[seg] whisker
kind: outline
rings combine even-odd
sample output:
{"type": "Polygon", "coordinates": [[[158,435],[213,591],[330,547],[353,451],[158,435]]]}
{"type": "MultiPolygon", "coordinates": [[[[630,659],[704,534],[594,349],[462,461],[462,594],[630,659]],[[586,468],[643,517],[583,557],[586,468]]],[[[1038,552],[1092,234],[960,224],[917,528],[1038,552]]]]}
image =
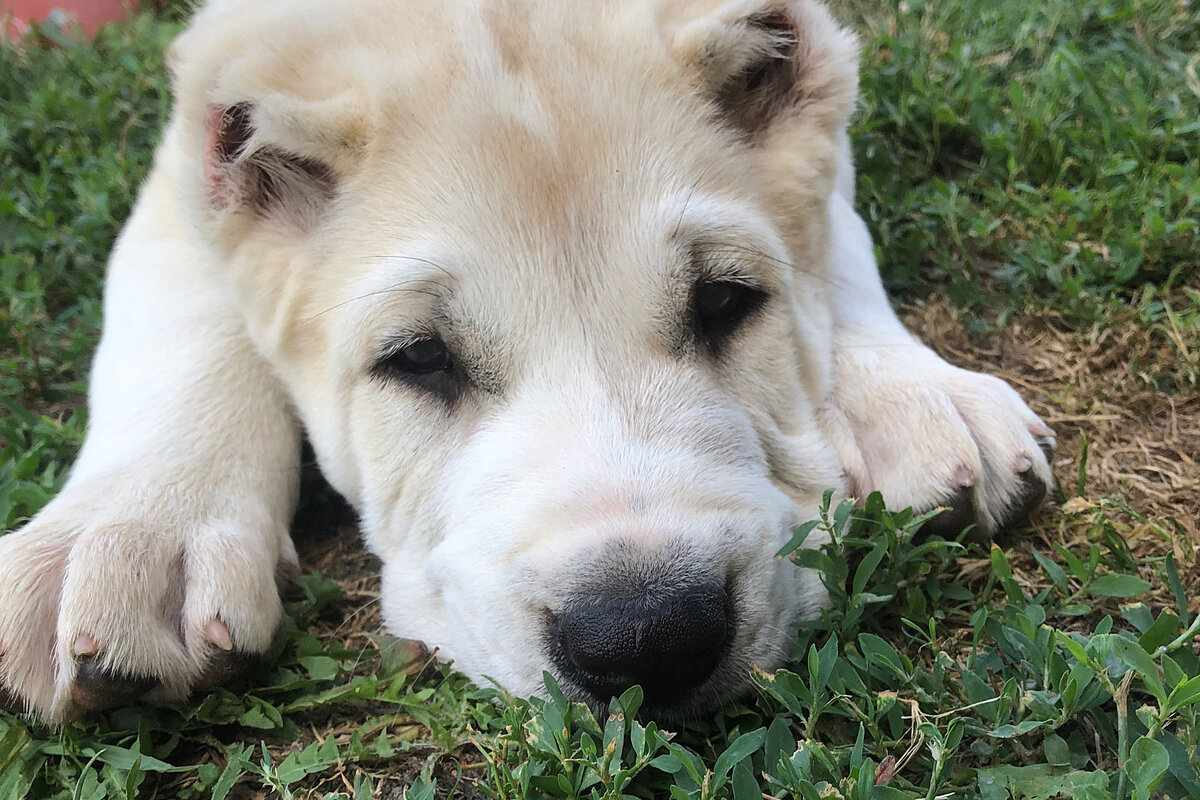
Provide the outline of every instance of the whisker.
{"type": "MultiPolygon", "coordinates": [[[[401,293],[425,294],[434,297],[441,297],[440,293],[430,290],[421,288],[398,286],[365,293],[348,299],[328,307],[323,310],[301,320],[302,324],[307,324],[328,313],[349,304],[373,297],[401,293]]],[[[413,282],[418,282],[415,278],[413,282]]]]}
{"type": "Polygon", "coordinates": [[[447,283],[424,276],[401,282],[395,286],[368,292],[348,299],[333,305],[302,320],[302,324],[307,324],[323,315],[349,304],[373,297],[382,296],[398,292],[409,292],[437,298],[451,291],[451,284],[455,277],[449,269],[433,260],[422,257],[398,254],[389,254],[380,256],[361,256],[360,260],[376,261],[399,260],[415,262],[432,268],[446,275],[447,283]],[[431,283],[437,290],[423,287],[431,283]],[[411,287],[407,284],[422,284],[422,287],[411,287]]]}
{"type": "Polygon", "coordinates": [[[672,233],[672,240],[677,237],[687,210],[694,195],[710,169],[712,165],[710,164],[705,166],[695,181],[691,186],[679,213],[675,227],[672,233]]]}

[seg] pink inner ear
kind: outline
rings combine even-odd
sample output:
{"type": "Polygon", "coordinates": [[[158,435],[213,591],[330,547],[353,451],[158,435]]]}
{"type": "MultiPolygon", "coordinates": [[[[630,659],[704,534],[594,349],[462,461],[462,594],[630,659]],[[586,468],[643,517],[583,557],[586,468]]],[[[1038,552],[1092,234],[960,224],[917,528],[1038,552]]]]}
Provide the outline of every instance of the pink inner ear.
{"type": "Polygon", "coordinates": [[[212,207],[218,210],[238,208],[264,218],[269,216],[306,226],[312,225],[317,213],[336,190],[336,176],[328,165],[316,159],[296,154],[270,144],[254,141],[253,105],[244,102],[226,106],[211,103],[205,110],[204,123],[205,150],[202,161],[202,173],[212,207]]]}
{"type": "Polygon", "coordinates": [[[205,135],[205,155],[203,161],[203,176],[209,191],[210,201],[217,210],[227,208],[235,199],[235,185],[232,179],[230,166],[248,143],[253,130],[250,121],[250,105],[242,103],[230,106],[211,104],[207,106],[204,123],[205,135]]]}

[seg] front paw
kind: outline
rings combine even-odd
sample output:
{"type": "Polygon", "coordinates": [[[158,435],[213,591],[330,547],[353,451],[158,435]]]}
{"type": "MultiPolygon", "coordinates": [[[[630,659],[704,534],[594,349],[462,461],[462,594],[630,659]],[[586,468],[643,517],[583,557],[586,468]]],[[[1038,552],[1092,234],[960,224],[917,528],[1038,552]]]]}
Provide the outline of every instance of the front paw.
{"type": "Polygon", "coordinates": [[[227,517],[169,487],[161,491],[94,486],[69,488],[23,529],[0,538],[0,703],[54,722],[137,700],[174,701],[224,680],[269,646],[282,614],[276,576],[295,569],[296,556],[283,523],[243,513],[227,517]]]}
{"type": "Polygon", "coordinates": [[[1007,383],[996,378],[954,367],[920,344],[900,344],[840,348],[835,361],[835,397],[822,412],[823,423],[840,456],[852,492],[860,497],[878,490],[891,507],[925,510],[940,506],[948,509],[926,524],[926,530],[952,539],[970,526],[972,541],[988,542],[999,531],[1024,521],[1054,484],[1049,462],[1055,447],[1054,434],[1007,383]]]}

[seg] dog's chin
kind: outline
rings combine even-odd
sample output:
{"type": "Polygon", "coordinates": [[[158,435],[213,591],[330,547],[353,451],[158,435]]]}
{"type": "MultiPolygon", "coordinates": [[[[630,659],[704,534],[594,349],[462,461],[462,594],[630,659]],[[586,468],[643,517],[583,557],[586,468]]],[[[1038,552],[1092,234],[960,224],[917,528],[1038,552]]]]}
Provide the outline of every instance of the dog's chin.
{"type": "MultiPolygon", "coordinates": [[[[771,672],[787,663],[786,642],[762,642],[763,631],[759,631],[759,639],[748,650],[735,645],[726,652],[712,672],[701,684],[684,692],[657,691],[654,686],[643,687],[642,700],[637,714],[640,718],[668,725],[678,725],[700,719],[752,694],[755,672],[771,672]]],[[[426,665],[435,659],[448,662],[457,669],[461,669],[480,686],[492,686],[522,696],[548,697],[543,674],[498,683],[490,674],[498,670],[484,668],[480,674],[468,665],[455,663],[451,653],[413,639],[398,639],[396,645],[409,663],[426,665]]],[[[571,701],[585,705],[601,720],[607,718],[613,696],[600,696],[547,657],[546,672],[552,675],[562,693],[571,701]]]]}
{"type": "MultiPolygon", "coordinates": [[[[751,694],[754,686],[753,673],[756,666],[769,670],[776,668],[781,664],[753,664],[748,660],[729,656],[704,683],[680,696],[665,698],[644,691],[637,716],[645,720],[652,720],[661,725],[679,725],[697,720],[751,694]]],[[[575,702],[585,704],[601,721],[608,717],[612,698],[601,698],[566,676],[556,678],[565,696],[575,702]]]]}

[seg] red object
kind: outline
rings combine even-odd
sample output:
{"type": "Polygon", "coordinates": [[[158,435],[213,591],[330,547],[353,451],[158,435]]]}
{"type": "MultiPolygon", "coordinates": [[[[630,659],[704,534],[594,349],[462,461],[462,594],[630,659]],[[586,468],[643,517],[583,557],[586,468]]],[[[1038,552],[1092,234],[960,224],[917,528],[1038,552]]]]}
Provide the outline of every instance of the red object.
{"type": "Polygon", "coordinates": [[[140,0],[0,0],[0,22],[8,38],[17,38],[28,30],[30,22],[47,20],[60,23],[63,27],[80,26],[88,36],[94,35],[97,30],[106,23],[123,19],[140,4],[140,0]]]}

